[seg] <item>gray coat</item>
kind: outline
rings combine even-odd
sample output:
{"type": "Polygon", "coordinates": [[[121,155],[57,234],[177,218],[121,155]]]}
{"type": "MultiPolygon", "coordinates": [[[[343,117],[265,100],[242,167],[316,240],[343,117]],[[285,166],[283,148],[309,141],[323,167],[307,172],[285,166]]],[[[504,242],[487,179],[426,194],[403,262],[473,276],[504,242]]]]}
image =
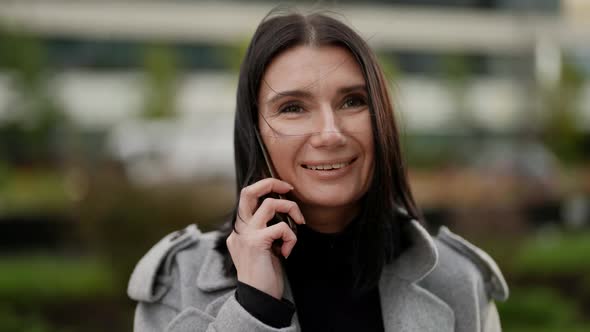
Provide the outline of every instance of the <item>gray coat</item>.
{"type": "MultiPolygon", "coordinates": [[[[393,263],[385,267],[379,282],[379,290],[385,332],[408,332],[412,331],[435,332],[455,331],[460,332],[496,332],[501,330],[498,314],[493,300],[505,300],[508,296],[508,289],[505,281],[495,262],[485,253],[444,227],[435,238],[431,237],[419,223],[413,221],[410,228],[414,244],[393,263]]],[[[195,225],[189,225],[186,229],[170,234],[153,247],[139,262],[130,279],[128,290],[129,297],[139,302],[136,309],[134,331],[161,331],[180,332],[197,331],[220,332],[246,331],[251,332],[300,331],[296,313],[289,327],[278,329],[266,325],[249,314],[236,300],[234,295],[237,279],[223,275],[222,255],[212,248],[219,233],[201,233],[195,225]]],[[[284,298],[293,301],[287,278],[284,298]]]]}

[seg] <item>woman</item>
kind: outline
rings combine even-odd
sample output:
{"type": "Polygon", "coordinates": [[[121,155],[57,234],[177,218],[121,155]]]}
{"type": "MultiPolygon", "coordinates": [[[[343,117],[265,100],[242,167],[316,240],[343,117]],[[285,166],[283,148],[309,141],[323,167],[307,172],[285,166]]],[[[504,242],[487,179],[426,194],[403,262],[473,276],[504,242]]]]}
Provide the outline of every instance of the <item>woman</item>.
{"type": "Polygon", "coordinates": [[[507,299],[507,286],[496,265],[485,253],[443,228],[436,237],[431,237],[418,221],[419,217],[407,180],[386,81],[374,54],[360,36],[340,21],[322,14],[267,16],[255,32],[241,68],[238,87],[234,137],[238,203],[228,227],[218,232],[201,234],[194,225],[166,237],[147,253],[137,266],[131,278],[128,293],[138,303],[135,320],[135,331],[501,331],[494,301],[507,299]],[[285,222],[276,222],[281,214],[285,222]]]}

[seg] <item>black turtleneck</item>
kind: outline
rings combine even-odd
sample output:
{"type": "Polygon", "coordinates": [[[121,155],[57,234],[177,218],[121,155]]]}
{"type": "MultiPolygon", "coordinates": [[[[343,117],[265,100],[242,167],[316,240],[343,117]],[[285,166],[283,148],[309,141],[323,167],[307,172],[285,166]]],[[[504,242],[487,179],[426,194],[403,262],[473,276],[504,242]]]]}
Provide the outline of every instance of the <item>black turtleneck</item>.
{"type": "Polygon", "coordinates": [[[255,317],[268,325],[278,328],[289,326],[296,307],[299,322],[303,332],[326,331],[384,331],[379,296],[377,287],[365,292],[359,293],[353,286],[355,275],[352,264],[354,220],[344,231],[336,234],[319,233],[304,225],[298,226],[297,244],[283,266],[289,280],[295,303],[295,306],[285,299],[279,300],[246,284],[238,283],[236,297],[239,303],[255,317]]]}

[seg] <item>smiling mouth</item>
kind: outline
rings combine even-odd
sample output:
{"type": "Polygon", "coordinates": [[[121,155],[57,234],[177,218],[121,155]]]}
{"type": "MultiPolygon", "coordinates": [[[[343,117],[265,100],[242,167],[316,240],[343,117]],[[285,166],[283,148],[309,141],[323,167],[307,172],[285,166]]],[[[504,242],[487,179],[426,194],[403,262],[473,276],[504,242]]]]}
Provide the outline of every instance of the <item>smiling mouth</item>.
{"type": "Polygon", "coordinates": [[[353,163],[357,158],[355,158],[347,162],[333,163],[324,164],[320,165],[308,165],[302,164],[301,166],[304,168],[312,170],[329,171],[331,171],[343,168],[353,163]]]}

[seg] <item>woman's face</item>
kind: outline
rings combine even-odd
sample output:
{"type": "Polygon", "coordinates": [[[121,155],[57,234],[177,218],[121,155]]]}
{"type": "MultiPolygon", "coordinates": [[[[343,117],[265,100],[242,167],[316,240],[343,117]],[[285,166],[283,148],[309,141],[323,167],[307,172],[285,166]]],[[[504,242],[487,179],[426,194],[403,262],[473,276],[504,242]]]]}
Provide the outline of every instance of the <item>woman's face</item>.
{"type": "Polygon", "coordinates": [[[279,178],[293,185],[295,198],[302,207],[341,207],[355,205],[368,189],[373,170],[374,150],[366,84],[359,65],[353,56],[344,48],[335,46],[298,46],[280,54],[269,64],[263,77],[258,97],[259,107],[259,130],[279,178]]]}

